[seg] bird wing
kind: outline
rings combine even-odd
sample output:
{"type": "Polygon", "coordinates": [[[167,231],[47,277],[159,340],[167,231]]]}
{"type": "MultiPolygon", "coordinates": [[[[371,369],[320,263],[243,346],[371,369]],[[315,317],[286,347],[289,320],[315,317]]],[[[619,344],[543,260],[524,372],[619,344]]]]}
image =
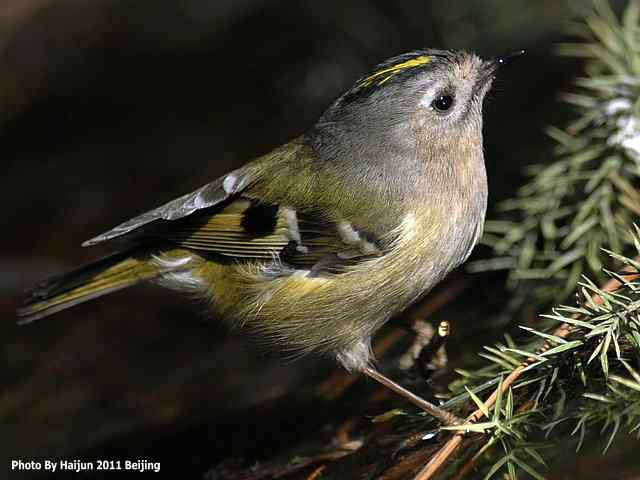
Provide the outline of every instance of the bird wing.
{"type": "Polygon", "coordinates": [[[240,196],[222,205],[194,213],[178,220],[158,223],[144,232],[144,236],[183,247],[237,259],[272,260],[276,258],[296,268],[311,269],[318,273],[328,271],[337,272],[346,266],[382,253],[375,242],[368,237],[364,239],[353,227],[325,220],[314,214],[298,212],[292,208],[272,203],[265,203],[253,198],[240,196]]]}
{"type": "Polygon", "coordinates": [[[304,205],[304,201],[295,201],[296,195],[290,195],[287,204],[280,204],[282,200],[258,198],[252,187],[261,182],[260,166],[250,163],[192,192],[125,222],[106,232],[83,243],[84,247],[114,239],[125,238],[135,243],[148,240],[165,242],[191,249],[238,259],[258,259],[269,260],[276,257],[297,268],[311,269],[315,271],[339,271],[345,266],[382,253],[377,240],[344,221],[334,221],[309,211],[321,209],[313,205],[304,205]]]}
{"type": "Polygon", "coordinates": [[[157,221],[163,220],[170,221],[186,217],[199,210],[215,206],[239,193],[252,182],[252,169],[248,166],[244,166],[196,190],[125,222],[106,232],[84,242],[82,246],[89,246],[123,236],[157,221]]]}

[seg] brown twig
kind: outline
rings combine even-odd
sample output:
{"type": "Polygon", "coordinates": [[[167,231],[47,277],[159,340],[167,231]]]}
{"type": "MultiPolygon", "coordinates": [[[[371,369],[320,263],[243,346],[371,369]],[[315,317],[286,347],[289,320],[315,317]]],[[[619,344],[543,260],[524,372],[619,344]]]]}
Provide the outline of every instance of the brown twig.
{"type": "Polygon", "coordinates": [[[326,465],[321,465],[312,471],[310,475],[305,479],[308,480],[315,480],[319,479],[322,474],[327,467],[326,465]]]}
{"type": "MultiPolygon", "coordinates": [[[[465,433],[462,429],[454,434],[429,461],[415,477],[415,480],[426,480],[430,479],[443,467],[446,462],[457,450],[465,438],[465,433]]],[[[493,392],[484,404],[487,410],[493,406],[499,394],[504,394],[520,376],[528,365],[529,365],[537,359],[533,356],[528,358],[519,366],[508,375],[500,387],[493,392]]],[[[573,331],[571,324],[564,323],[557,328],[552,334],[563,339],[573,331]]],[[[617,279],[611,279],[600,289],[605,292],[610,292],[617,289],[622,285],[617,279]]],[[[474,423],[482,418],[483,414],[482,409],[478,409],[467,418],[467,423],[474,423]]],[[[541,354],[548,350],[551,346],[550,342],[546,341],[537,351],[537,355],[541,354]]],[[[594,304],[599,304],[603,303],[603,299],[599,296],[595,296],[591,298],[594,304]]],[[[640,275],[633,275],[630,279],[637,279],[640,275]]],[[[640,257],[636,257],[637,261],[640,257]]]]}
{"type": "Polygon", "coordinates": [[[481,447],[465,464],[456,474],[452,480],[461,480],[474,468],[478,461],[482,456],[483,452],[481,447]]]}
{"type": "MultiPolygon", "coordinates": [[[[482,456],[482,452],[480,448],[479,451],[468,460],[462,468],[457,472],[455,476],[452,480],[460,480],[464,479],[469,472],[473,469],[482,456]]],[[[531,399],[517,409],[518,413],[529,411],[535,405],[535,401],[531,399]]]]}

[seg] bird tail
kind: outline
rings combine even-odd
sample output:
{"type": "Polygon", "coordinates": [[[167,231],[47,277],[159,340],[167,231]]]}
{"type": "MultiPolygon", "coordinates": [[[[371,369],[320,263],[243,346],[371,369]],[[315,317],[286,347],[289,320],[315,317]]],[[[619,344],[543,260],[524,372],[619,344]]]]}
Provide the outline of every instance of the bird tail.
{"type": "Polygon", "coordinates": [[[50,278],[45,280],[27,292],[21,307],[17,310],[18,324],[25,324],[79,304],[134,285],[142,281],[153,279],[159,275],[159,269],[149,261],[149,256],[138,253],[133,249],[112,255],[67,273],[50,278]]]}

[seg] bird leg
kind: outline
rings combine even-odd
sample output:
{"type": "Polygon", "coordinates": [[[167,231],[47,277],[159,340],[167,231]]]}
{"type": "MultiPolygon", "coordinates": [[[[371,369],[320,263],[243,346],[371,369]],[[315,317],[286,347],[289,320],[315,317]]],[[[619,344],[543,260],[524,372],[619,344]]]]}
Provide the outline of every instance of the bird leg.
{"type": "Polygon", "coordinates": [[[364,374],[368,376],[406,399],[426,412],[439,420],[447,426],[463,424],[465,422],[449,412],[429,402],[411,392],[387,377],[372,367],[368,366],[362,370],[364,374]]]}

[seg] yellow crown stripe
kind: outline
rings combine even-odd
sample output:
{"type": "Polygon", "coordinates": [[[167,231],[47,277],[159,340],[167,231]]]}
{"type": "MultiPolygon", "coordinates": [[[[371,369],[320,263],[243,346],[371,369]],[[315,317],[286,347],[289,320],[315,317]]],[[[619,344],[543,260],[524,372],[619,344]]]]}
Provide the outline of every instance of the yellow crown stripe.
{"type": "Polygon", "coordinates": [[[400,71],[419,66],[427,64],[431,61],[431,56],[419,56],[398,64],[390,66],[381,70],[375,72],[367,78],[363,80],[362,85],[369,85],[381,77],[386,76],[377,85],[381,85],[400,71]]]}

